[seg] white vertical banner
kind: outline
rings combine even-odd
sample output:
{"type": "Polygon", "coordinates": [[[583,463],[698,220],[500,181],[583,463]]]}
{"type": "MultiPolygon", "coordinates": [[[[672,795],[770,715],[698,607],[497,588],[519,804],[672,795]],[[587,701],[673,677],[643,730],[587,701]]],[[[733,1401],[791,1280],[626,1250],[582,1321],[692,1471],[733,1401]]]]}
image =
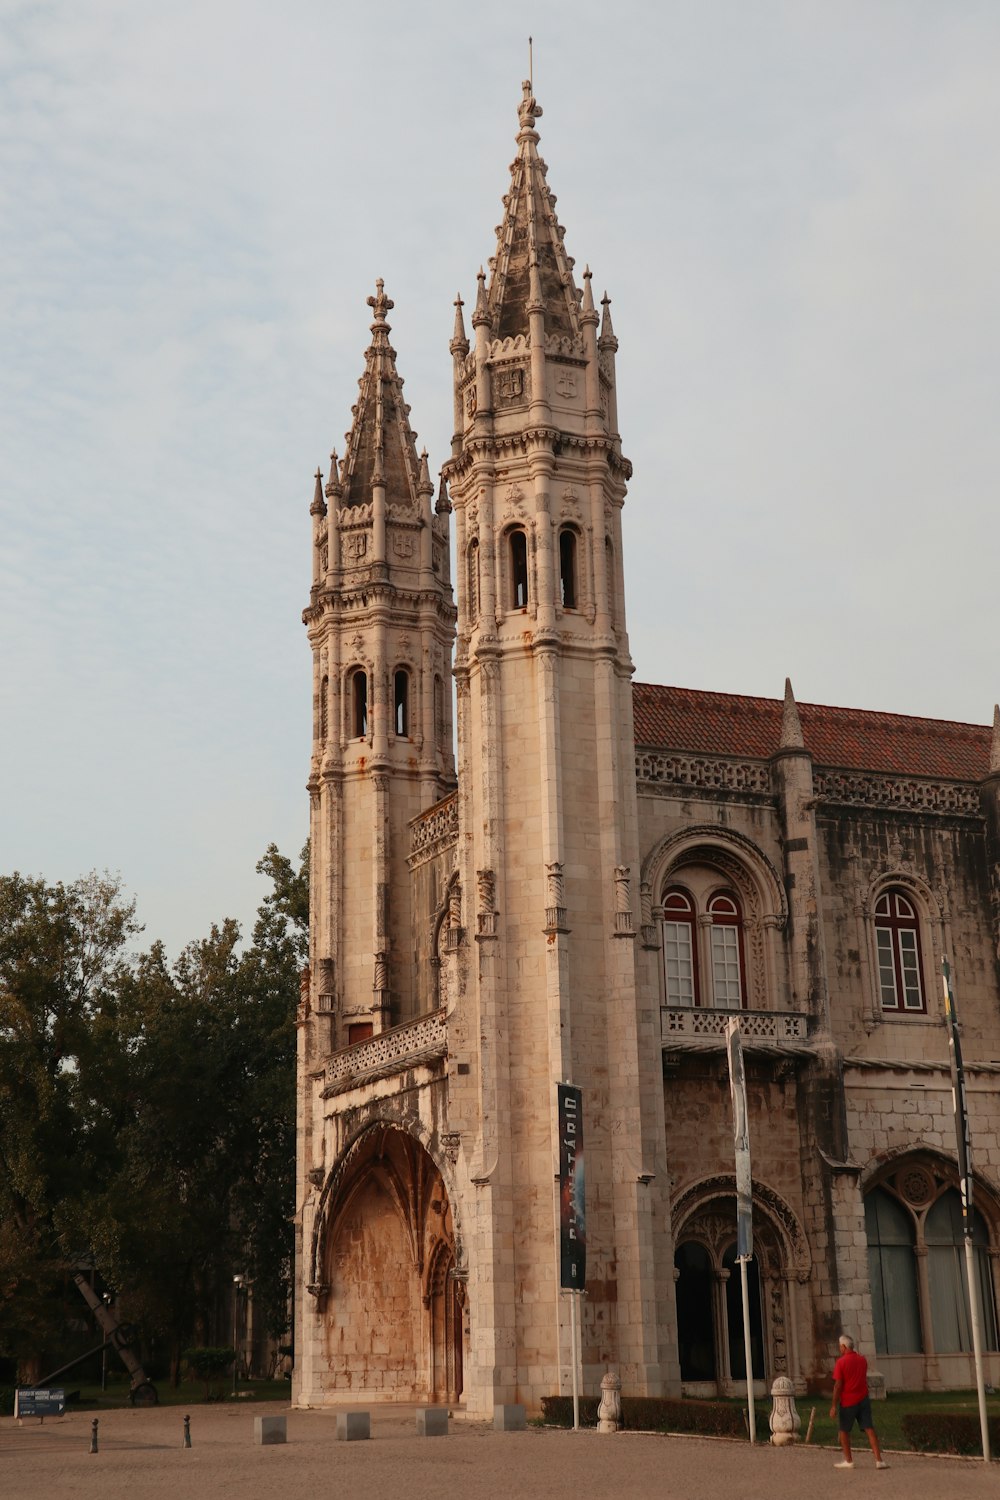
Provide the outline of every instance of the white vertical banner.
{"type": "Polygon", "coordinates": [[[730,1086],[733,1109],[734,1127],[735,1168],[737,1194],[737,1258],[751,1258],[753,1254],[752,1215],[752,1178],[746,1086],[739,1020],[734,1016],[727,1024],[727,1046],[730,1086]]]}
{"type": "Polygon", "coordinates": [[[752,1445],[756,1442],[753,1369],[747,1264],[753,1253],[752,1222],[752,1182],[746,1085],[739,1020],[734,1015],[727,1024],[727,1049],[731,1095],[733,1108],[735,1169],[737,1196],[737,1259],[740,1266],[749,1436],[752,1445]]]}

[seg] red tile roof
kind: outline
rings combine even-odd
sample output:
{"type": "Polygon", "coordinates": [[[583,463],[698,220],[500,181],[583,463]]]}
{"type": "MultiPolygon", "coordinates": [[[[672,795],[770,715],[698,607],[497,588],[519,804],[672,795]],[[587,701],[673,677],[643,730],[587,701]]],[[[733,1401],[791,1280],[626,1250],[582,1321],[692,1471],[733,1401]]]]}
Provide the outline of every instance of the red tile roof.
{"type": "MultiPolygon", "coordinates": [[[[798,703],[805,744],[818,765],[977,782],[988,775],[991,738],[989,727],[885,713],[798,703]]],[[[743,758],[766,758],[778,749],[782,716],[782,700],[635,683],[632,690],[637,745],[743,758]]]]}

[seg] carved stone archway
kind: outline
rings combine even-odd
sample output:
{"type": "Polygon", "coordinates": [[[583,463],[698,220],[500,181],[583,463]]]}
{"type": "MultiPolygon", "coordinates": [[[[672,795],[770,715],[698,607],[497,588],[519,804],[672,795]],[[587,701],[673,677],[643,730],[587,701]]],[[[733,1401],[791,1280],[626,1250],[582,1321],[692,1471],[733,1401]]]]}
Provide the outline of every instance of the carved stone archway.
{"type": "Polygon", "coordinates": [[[458,1401],[461,1391],[463,1361],[457,1246],[450,1199],[442,1172],[424,1146],[407,1130],[384,1122],[363,1129],[343,1154],[324,1191],[321,1220],[315,1244],[313,1295],[320,1320],[325,1390],[331,1395],[364,1395],[366,1399],[458,1401]]]}
{"type": "MultiPolygon", "coordinates": [[[[764,1184],[754,1183],[754,1252],[760,1292],[760,1324],[764,1355],[764,1378],[768,1381],[779,1375],[791,1377],[798,1388],[805,1389],[798,1332],[797,1288],[809,1278],[809,1251],[798,1219],[783,1199],[764,1184]]],[[[678,1250],[691,1242],[701,1248],[711,1281],[712,1313],[715,1341],[715,1383],[719,1394],[734,1395],[736,1383],[730,1373],[739,1361],[730,1356],[728,1304],[730,1300],[731,1249],[736,1237],[736,1182],[734,1174],[720,1174],[689,1185],[677,1196],[672,1213],[673,1241],[678,1250]]]]}

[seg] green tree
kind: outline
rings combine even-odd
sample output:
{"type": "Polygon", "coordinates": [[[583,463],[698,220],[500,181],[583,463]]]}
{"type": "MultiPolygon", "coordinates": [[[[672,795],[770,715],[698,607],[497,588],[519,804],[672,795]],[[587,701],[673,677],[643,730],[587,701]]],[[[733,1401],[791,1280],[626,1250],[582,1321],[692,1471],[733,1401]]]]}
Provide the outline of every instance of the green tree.
{"type": "Polygon", "coordinates": [[[66,889],[13,876],[0,884],[0,1170],[0,1352],[29,1353],[51,1338],[59,1319],[53,1293],[60,1271],[90,1254],[134,1321],[167,1349],[175,1376],[188,1343],[210,1344],[226,1321],[235,1270],[253,1282],[256,1311],[277,1338],[287,1327],[294,1183],[295,1073],[294,1021],[308,926],[307,850],[297,870],[272,844],[257,867],[273,885],[261,904],[250,945],[242,950],[239,924],[228,920],[186,947],[172,966],[161,944],[129,959],[125,946],[138,929],[116,882],[92,876],[66,889]]]}
{"type": "Polygon", "coordinates": [[[118,879],[93,873],[67,886],[15,873],[0,881],[0,1354],[23,1362],[27,1379],[36,1376],[40,1345],[60,1335],[63,1319],[58,1294],[73,1247],[63,1234],[74,1209],[94,1187],[95,1145],[80,1107],[82,1079],[94,1056],[94,1036],[127,967],[127,944],[139,932],[134,903],[124,898],[118,879]]]}

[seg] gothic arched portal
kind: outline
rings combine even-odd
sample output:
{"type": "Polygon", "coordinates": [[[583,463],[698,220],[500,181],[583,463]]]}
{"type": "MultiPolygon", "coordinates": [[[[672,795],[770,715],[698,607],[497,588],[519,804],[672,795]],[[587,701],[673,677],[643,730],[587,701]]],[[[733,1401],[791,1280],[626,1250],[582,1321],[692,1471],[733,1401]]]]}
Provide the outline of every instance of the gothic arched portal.
{"type": "Polygon", "coordinates": [[[451,1208],[441,1173],[424,1147],[404,1130],[388,1126],[370,1129],[356,1144],[328,1210],[324,1249],[325,1283],[325,1354],[329,1373],[326,1383],[330,1392],[361,1393],[376,1399],[457,1401],[461,1396],[463,1363],[463,1288],[455,1274],[455,1239],[451,1208]]]}

